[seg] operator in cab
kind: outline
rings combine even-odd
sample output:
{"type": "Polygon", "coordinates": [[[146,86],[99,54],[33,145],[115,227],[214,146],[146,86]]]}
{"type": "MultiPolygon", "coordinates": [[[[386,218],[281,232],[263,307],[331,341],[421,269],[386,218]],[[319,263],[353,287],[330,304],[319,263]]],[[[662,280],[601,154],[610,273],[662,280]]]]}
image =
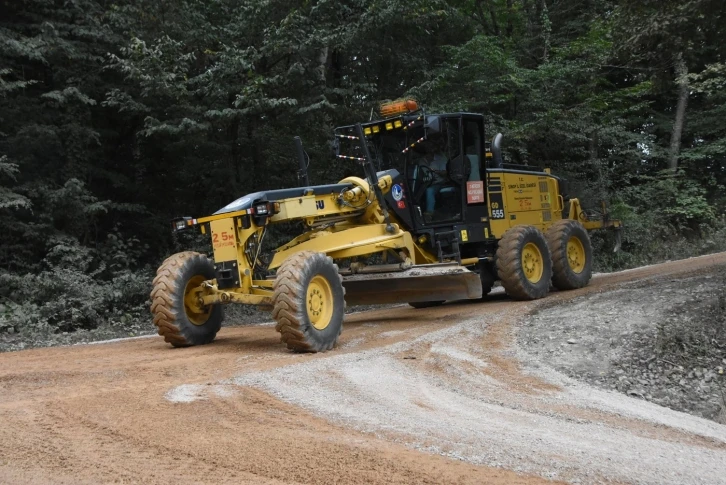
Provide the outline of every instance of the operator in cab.
{"type": "Polygon", "coordinates": [[[425,205],[424,218],[426,222],[431,222],[436,206],[436,198],[446,182],[447,178],[447,159],[444,148],[445,143],[442,138],[432,138],[425,145],[425,152],[423,157],[418,160],[418,164],[429,168],[433,175],[433,179],[430,185],[426,188],[425,197],[425,205]]]}

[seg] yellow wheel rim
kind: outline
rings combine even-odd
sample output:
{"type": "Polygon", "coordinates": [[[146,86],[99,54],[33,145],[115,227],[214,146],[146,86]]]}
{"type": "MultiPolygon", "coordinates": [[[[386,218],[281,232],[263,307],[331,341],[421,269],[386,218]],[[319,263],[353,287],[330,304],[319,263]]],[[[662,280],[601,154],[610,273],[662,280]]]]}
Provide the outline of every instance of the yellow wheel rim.
{"type": "Polygon", "coordinates": [[[186,315],[191,323],[198,326],[203,325],[207,322],[211,313],[211,306],[204,307],[199,305],[199,299],[201,291],[197,288],[207,279],[202,275],[198,275],[191,278],[186,284],[184,292],[184,307],[186,315]]]}
{"type": "Polygon", "coordinates": [[[542,254],[536,244],[530,242],[525,245],[522,251],[522,266],[524,274],[528,281],[532,283],[538,283],[542,277],[544,270],[543,259],[542,254]]]}
{"type": "Polygon", "coordinates": [[[333,312],[333,298],[332,289],[327,279],[320,275],[315,275],[308,285],[306,299],[306,305],[308,317],[313,327],[319,330],[324,330],[330,323],[333,312]]]}
{"type": "Polygon", "coordinates": [[[567,243],[567,259],[570,269],[575,273],[581,273],[585,267],[586,259],[586,255],[584,247],[579,238],[572,236],[567,243]]]}

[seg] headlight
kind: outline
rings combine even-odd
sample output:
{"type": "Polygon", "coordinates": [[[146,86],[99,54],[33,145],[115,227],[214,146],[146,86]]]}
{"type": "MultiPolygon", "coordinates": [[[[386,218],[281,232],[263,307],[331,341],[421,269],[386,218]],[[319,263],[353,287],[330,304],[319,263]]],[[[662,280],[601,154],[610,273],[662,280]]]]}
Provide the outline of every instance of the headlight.
{"type": "Polygon", "coordinates": [[[268,215],[269,211],[269,208],[267,204],[260,204],[262,205],[257,205],[255,208],[255,213],[258,215],[268,215]]]}
{"type": "Polygon", "coordinates": [[[172,231],[175,232],[186,230],[189,226],[194,224],[197,222],[191,217],[182,217],[180,218],[176,218],[171,221],[172,225],[172,231]]]}

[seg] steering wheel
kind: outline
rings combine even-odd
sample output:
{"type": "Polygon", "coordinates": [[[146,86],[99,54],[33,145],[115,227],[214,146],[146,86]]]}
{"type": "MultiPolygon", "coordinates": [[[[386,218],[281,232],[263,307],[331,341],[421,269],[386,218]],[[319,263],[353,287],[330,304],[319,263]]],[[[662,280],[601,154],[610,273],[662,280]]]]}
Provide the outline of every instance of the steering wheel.
{"type": "Polygon", "coordinates": [[[414,164],[416,165],[411,165],[407,168],[408,174],[408,182],[411,189],[411,198],[415,201],[420,201],[426,189],[434,183],[435,179],[435,172],[428,166],[421,164],[414,164]]]}
{"type": "Polygon", "coordinates": [[[421,181],[424,186],[430,186],[434,182],[435,178],[435,173],[430,167],[423,165],[418,166],[420,173],[421,181]]]}

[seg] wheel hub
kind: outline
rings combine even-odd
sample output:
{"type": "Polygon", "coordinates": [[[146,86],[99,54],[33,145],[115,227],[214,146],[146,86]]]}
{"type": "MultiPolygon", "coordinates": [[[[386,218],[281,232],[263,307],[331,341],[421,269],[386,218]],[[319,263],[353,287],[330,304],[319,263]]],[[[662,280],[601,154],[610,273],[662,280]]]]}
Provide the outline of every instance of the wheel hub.
{"type": "Polygon", "coordinates": [[[306,306],[308,317],[313,327],[319,330],[325,329],[329,324],[332,317],[333,309],[333,300],[332,289],[326,278],[320,275],[316,275],[311,280],[308,286],[306,298],[306,306]]]}
{"type": "Polygon", "coordinates": [[[186,315],[191,323],[198,326],[203,325],[207,322],[211,313],[211,306],[203,306],[199,304],[200,296],[199,286],[207,279],[200,274],[189,279],[185,287],[184,294],[184,307],[186,315]]]}
{"type": "Polygon", "coordinates": [[[525,245],[522,251],[522,268],[525,276],[530,283],[535,283],[539,282],[543,274],[544,270],[542,255],[539,249],[535,244],[530,242],[525,245]]]}
{"type": "Polygon", "coordinates": [[[571,270],[576,273],[581,273],[585,266],[586,260],[586,256],[583,244],[577,237],[571,237],[567,243],[567,256],[568,264],[571,270]]]}

